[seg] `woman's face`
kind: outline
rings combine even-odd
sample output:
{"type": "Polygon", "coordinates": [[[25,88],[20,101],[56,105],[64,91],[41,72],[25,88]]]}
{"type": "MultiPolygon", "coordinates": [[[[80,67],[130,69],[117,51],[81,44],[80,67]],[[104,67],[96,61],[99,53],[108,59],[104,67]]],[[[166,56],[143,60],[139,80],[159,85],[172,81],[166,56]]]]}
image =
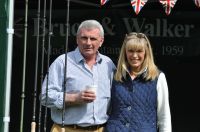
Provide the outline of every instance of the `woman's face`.
{"type": "Polygon", "coordinates": [[[136,72],[140,71],[143,61],[144,63],[145,53],[145,49],[143,48],[144,49],[139,49],[135,50],[130,48],[131,49],[127,48],[126,49],[126,54],[127,60],[129,64],[131,69],[129,69],[136,72]]]}

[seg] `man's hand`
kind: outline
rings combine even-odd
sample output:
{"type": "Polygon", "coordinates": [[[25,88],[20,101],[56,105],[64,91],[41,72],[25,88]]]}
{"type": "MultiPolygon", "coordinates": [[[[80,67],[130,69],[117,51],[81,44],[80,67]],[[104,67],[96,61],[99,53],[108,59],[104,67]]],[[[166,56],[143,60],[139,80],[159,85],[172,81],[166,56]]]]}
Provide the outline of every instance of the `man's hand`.
{"type": "Polygon", "coordinates": [[[65,100],[66,104],[74,105],[77,104],[81,104],[93,102],[96,98],[95,92],[94,92],[90,90],[83,90],[85,91],[81,91],[77,93],[66,93],[65,96],[65,100]]]}

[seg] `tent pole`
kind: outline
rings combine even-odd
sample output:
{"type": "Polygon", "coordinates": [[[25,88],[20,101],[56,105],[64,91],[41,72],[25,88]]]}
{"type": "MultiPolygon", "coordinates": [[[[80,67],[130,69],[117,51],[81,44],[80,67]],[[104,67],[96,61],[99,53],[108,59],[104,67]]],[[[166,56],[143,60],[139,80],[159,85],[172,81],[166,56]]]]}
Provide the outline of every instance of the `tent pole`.
{"type": "Polygon", "coordinates": [[[13,37],[14,31],[13,27],[14,15],[14,0],[9,0],[8,5],[8,15],[9,13],[8,22],[8,26],[7,31],[8,35],[7,46],[8,44],[7,49],[7,56],[6,54],[7,58],[6,67],[7,67],[6,74],[5,91],[5,97],[4,102],[5,100],[4,115],[3,119],[4,125],[3,132],[9,132],[10,113],[10,99],[11,87],[11,83],[12,67],[12,53],[13,37]]]}

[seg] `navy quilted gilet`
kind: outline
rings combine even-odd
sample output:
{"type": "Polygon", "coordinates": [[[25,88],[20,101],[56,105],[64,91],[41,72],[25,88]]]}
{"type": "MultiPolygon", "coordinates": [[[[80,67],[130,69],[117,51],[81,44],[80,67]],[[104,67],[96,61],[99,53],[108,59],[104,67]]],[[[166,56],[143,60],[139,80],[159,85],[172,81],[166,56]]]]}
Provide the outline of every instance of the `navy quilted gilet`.
{"type": "Polygon", "coordinates": [[[156,132],[157,130],[157,90],[156,92],[157,79],[152,81],[145,81],[141,76],[139,77],[138,77],[133,80],[129,79],[127,80],[123,83],[114,81],[113,84],[112,92],[111,97],[111,114],[106,127],[106,132],[156,132]]]}

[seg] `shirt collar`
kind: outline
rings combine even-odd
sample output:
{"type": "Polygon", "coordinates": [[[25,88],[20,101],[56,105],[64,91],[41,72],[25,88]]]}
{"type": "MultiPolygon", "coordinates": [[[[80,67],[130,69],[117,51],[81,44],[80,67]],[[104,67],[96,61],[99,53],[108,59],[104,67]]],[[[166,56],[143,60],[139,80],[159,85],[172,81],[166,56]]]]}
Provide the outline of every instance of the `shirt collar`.
{"type": "MultiPolygon", "coordinates": [[[[144,68],[144,70],[139,73],[136,78],[140,78],[140,77],[144,78],[148,71],[147,72],[148,68],[146,68],[148,67],[144,68]]],[[[127,70],[126,71],[126,77],[128,80],[132,80],[130,74],[129,75],[130,71],[129,73],[130,69],[129,69],[127,70]]],[[[123,79],[125,79],[124,77],[123,79]]]]}
{"type": "MultiPolygon", "coordinates": [[[[81,53],[80,52],[79,48],[77,47],[75,50],[75,59],[77,63],[81,63],[80,62],[85,60],[81,53]]],[[[102,59],[102,57],[100,53],[99,52],[98,50],[97,52],[97,56],[96,61],[97,63],[101,63],[102,59]]]]}

